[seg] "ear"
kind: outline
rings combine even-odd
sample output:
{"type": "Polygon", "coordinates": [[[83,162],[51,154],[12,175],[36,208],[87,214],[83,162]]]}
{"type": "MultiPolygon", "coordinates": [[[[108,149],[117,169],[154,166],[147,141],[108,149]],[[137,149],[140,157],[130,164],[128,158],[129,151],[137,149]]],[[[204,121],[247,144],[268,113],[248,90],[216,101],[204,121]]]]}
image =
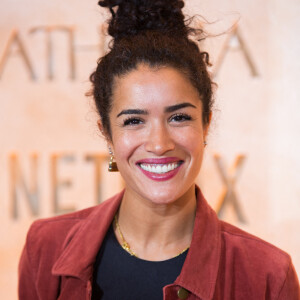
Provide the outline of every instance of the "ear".
{"type": "Polygon", "coordinates": [[[109,143],[111,142],[110,136],[109,138],[109,135],[104,128],[104,127],[101,120],[100,118],[97,122],[98,127],[103,137],[104,137],[108,144],[109,143]]]}
{"type": "Polygon", "coordinates": [[[97,121],[97,124],[100,131],[102,134],[103,136],[104,134],[104,132],[102,122],[99,118],[97,121]]]}
{"type": "Polygon", "coordinates": [[[212,112],[210,112],[209,116],[209,120],[207,124],[205,124],[204,129],[204,141],[205,139],[208,134],[210,126],[212,119],[212,112]]]}

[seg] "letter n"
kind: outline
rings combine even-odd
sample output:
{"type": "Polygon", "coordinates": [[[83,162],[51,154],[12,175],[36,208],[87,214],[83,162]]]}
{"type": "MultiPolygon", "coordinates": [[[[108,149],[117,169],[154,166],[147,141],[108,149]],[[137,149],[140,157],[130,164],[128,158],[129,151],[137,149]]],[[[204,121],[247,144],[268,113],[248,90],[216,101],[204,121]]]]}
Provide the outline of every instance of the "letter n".
{"type": "Polygon", "coordinates": [[[26,202],[30,211],[33,216],[37,216],[39,213],[39,194],[37,178],[37,165],[38,159],[37,154],[32,154],[30,158],[30,184],[25,180],[24,175],[21,170],[18,156],[15,154],[11,154],[9,158],[10,184],[10,193],[12,202],[12,206],[11,213],[13,218],[18,220],[19,214],[19,206],[22,193],[25,197],[26,202]]]}

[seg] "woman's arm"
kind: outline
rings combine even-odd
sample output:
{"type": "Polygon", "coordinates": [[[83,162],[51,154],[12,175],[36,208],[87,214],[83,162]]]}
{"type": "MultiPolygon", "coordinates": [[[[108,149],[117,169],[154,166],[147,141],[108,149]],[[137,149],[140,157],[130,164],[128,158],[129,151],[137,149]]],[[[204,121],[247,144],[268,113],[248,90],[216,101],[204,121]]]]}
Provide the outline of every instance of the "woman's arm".
{"type": "Polygon", "coordinates": [[[34,300],[39,299],[37,292],[35,282],[36,284],[35,276],[33,268],[33,264],[31,263],[28,251],[28,243],[26,243],[23,250],[19,264],[19,281],[18,290],[19,300],[34,300]]]}
{"type": "Polygon", "coordinates": [[[300,300],[300,292],[299,281],[294,267],[291,260],[290,260],[290,264],[287,273],[286,277],[279,295],[278,300],[300,300]]]}

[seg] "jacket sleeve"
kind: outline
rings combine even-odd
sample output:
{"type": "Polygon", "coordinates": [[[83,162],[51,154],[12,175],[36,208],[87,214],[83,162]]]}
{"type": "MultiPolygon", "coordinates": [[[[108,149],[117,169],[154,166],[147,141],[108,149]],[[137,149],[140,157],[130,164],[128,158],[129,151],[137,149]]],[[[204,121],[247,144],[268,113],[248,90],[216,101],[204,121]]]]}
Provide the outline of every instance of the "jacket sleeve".
{"type": "Polygon", "coordinates": [[[19,264],[19,274],[18,290],[19,300],[38,300],[39,298],[36,290],[35,277],[33,267],[33,265],[30,260],[28,249],[28,240],[27,240],[22,253],[19,264]]]}
{"type": "Polygon", "coordinates": [[[291,261],[290,262],[289,267],[287,272],[286,277],[280,292],[279,295],[278,300],[300,300],[300,290],[299,281],[294,267],[291,261]]]}

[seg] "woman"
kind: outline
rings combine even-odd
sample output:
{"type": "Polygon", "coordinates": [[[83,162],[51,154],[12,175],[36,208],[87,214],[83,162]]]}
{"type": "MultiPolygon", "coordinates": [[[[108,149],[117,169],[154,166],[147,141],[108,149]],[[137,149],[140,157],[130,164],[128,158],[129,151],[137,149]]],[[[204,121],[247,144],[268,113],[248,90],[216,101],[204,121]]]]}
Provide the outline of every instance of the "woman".
{"type": "Polygon", "coordinates": [[[207,71],[208,54],[200,51],[197,45],[189,39],[189,33],[199,33],[185,25],[182,11],[183,1],[175,0],[162,1],[139,0],[105,0],[98,3],[112,12],[108,33],[114,38],[111,51],[100,59],[96,70],[91,76],[94,98],[100,115],[99,128],[106,139],[111,157],[109,171],[119,170],[125,181],[125,190],[96,207],[66,215],[35,222],[30,229],[20,263],[19,295],[21,299],[184,299],[214,300],[251,299],[268,299],[293,300],[300,299],[298,279],[289,255],[273,246],[218,219],[203,197],[200,190],[194,183],[201,166],[211,116],[212,100],[212,82],[207,71]]]}

